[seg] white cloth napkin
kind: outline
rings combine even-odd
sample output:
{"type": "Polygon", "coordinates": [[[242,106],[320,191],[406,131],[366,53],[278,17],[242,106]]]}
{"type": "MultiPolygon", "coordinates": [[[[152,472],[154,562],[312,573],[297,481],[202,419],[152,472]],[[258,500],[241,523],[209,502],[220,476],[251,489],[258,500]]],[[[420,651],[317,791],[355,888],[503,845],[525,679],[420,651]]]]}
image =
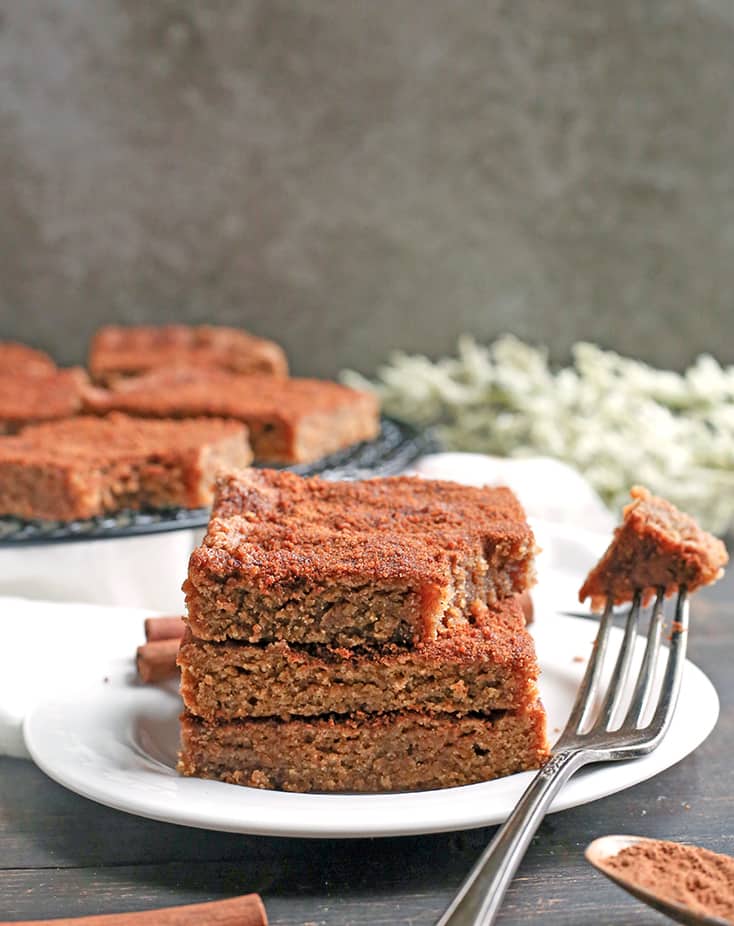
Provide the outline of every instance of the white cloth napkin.
{"type": "Polygon", "coordinates": [[[145,609],[108,607],[96,605],[30,600],[3,596],[0,601],[0,755],[27,756],[22,734],[22,723],[27,710],[40,701],[54,698],[69,685],[96,679],[110,660],[123,654],[129,654],[132,661],[136,647],[144,640],[143,621],[152,611],[145,609]]]}
{"type": "MultiPolygon", "coordinates": [[[[132,654],[143,639],[143,618],[157,612],[182,613],[181,588],[189,553],[198,540],[196,532],[179,531],[130,540],[85,542],[0,551],[0,754],[27,756],[22,737],[22,719],[33,704],[55,696],[71,683],[96,678],[109,659],[132,654]]],[[[584,479],[570,467],[549,459],[508,460],[475,454],[443,453],[421,458],[412,471],[425,477],[450,479],[467,484],[505,484],[511,486],[524,504],[543,552],[538,559],[538,572],[545,596],[559,611],[579,608],[576,596],[580,581],[605,547],[615,521],[584,479]]]]}

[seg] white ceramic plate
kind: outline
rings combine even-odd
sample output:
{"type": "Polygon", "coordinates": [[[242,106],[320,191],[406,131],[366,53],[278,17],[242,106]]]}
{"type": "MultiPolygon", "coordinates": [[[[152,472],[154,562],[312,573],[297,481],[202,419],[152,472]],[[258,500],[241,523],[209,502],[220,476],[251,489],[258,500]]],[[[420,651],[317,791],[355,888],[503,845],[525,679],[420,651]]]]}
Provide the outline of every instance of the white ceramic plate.
{"type": "MultiPolygon", "coordinates": [[[[161,821],[217,830],[268,835],[308,837],[367,837],[418,834],[479,827],[504,821],[533,774],[521,773],[499,780],[440,791],[374,795],[307,795],[268,791],[178,776],[175,769],[180,702],[174,687],[141,686],[135,682],[130,659],[120,659],[100,669],[100,682],[33,708],[23,725],[27,746],[35,762],[52,778],[81,795],[118,809],[161,821]]],[[[654,753],[641,759],[587,768],[575,776],[552,805],[555,811],[582,804],[630,787],[666,769],[695,749],[713,729],[719,710],[717,694],[706,676],[690,662],[686,664],[678,709],[666,739],[654,753]]],[[[536,597],[536,622],[534,630],[542,670],[541,693],[548,712],[550,735],[555,739],[569,712],[597,628],[594,621],[554,614],[536,597]]]]}

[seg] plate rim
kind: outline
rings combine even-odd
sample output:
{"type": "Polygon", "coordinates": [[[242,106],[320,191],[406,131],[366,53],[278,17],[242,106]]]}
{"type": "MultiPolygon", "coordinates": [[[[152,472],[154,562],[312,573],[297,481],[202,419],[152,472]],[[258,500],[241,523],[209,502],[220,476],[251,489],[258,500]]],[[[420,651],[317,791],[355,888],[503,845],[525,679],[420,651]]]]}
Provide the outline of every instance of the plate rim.
{"type": "MultiPolygon", "coordinates": [[[[300,802],[325,806],[331,811],[321,814],[321,824],[314,824],[313,814],[301,822],[293,815],[289,823],[234,820],[229,799],[217,817],[196,810],[196,801],[181,795],[174,809],[157,810],[150,801],[104,787],[102,774],[91,782],[60,767],[36,740],[36,726],[43,723],[44,713],[66,710],[86,693],[96,689],[97,697],[91,701],[96,711],[118,711],[120,727],[129,728],[130,715],[124,705],[100,704],[99,683],[86,682],[61,698],[42,700],[29,711],[23,721],[23,736],[33,761],[53,780],[86,798],[121,811],[165,823],[242,834],[300,838],[366,838],[408,836],[472,829],[495,825],[508,817],[513,804],[482,810],[491,799],[493,785],[495,794],[509,788],[515,800],[535,773],[531,771],[456,788],[380,795],[298,794],[260,790],[208,780],[181,777],[169,766],[145,754],[146,761],[166,770],[166,777],[175,778],[177,788],[200,793],[198,803],[216,800],[222,789],[237,789],[229,794],[248,792],[251,799],[268,794],[267,801],[276,801],[296,810],[300,802]],[[442,806],[458,802],[458,810],[449,817],[434,814],[427,823],[389,812],[391,805],[431,805],[440,794],[442,806]],[[356,800],[364,803],[364,819],[355,826],[348,814],[340,816],[337,805],[356,800]],[[383,804],[389,813],[368,815],[370,808],[383,804]]],[[[557,812],[615,794],[651,778],[678,763],[696,749],[708,737],[718,721],[720,702],[714,685],[698,666],[686,659],[680,697],[673,722],[660,749],[674,733],[690,687],[696,688],[697,722],[694,733],[672,757],[660,763],[660,750],[642,758],[581,769],[555,799],[550,812],[557,812]],[[626,767],[638,769],[633,777],[616,775],[617,784],[588,787],[603,772],[626,767]]],[[[125,687],[126,697],[140,699],[170,696],[158,687],[137,685],[125,687]]],[[[100,677],[105,673],[111,682],[122,682],[122,665],[129,677],[129,661],[118,658],[115,663],[101,666],[100,677]]],[[[589,619],[546,611],[540,620],[570,622],[578,631],[589,626],[589,619]]],[[[132,742],[124,747],[140,755],[142,750],[132,742]]],[[[116,689],[114,684],[101,686],[105,696],[116,689]]],[[[115,741],[122,744],[122,737],[115,734],[115,741]]],[[[546,668],[556,665],[551,659],[546,668]]]]}

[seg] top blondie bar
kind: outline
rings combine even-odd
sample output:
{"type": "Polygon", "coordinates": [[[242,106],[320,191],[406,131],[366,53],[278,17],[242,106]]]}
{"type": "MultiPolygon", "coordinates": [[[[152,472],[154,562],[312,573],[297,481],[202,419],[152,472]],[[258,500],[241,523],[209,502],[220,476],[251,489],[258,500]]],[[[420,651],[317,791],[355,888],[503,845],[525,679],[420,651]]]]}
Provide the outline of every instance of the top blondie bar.
{"type": "Polygon", "coordinates": [[[252,642],[279,640],[296,643],[326,643],[348,647],[387,642],[406,644],[431,641],[474,625],[485,613],[488,604],[521,592],[533,584],[535,543],[523,509],[509,488],[478,488],[411,477],[397,477],[356,482],[335,482],[266,470],[247,470],[219,480],[207,536],[191,556],[186,590],[189,626],[196,637],[207,640],[243,639],[252,642]]]}
{"type": "Polygon", "coordinates": [[[264,373],[285,377],[288,371],[287,360],[283,349],[274,342],[254,336],[243,330],[219,326],[206,326],[168,325],[164,326],[107,326],[100,329],[93,338],[90,348],[89,367],[94,380],[103,384],[109,384],[119,379],[140,374],[156,368],[175,366],[218,368],[241,373],[264,373]]]}

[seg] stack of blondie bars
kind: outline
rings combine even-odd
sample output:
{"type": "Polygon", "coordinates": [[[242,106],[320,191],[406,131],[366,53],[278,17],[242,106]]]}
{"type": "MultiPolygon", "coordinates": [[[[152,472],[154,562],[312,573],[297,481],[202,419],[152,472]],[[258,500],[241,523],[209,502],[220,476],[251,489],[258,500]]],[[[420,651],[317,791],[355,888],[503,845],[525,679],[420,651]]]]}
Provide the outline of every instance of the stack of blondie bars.
{"type": "Polygon", "coordinates": [[[179,652],[185,708],[179,768],[183,774],[290,791],[388,791],[438,788],[472,783],[539,766],[547,755],[544,712],[537,693],[537,661],[517,598],[533,581],[535,543],[522,508],[509,490],[471,487],[405,477],[346,483],[303,478],[284,472],[246,470],[220,479],[207,535],[191,558],[187,583],[188,628],[179,652]]]}

